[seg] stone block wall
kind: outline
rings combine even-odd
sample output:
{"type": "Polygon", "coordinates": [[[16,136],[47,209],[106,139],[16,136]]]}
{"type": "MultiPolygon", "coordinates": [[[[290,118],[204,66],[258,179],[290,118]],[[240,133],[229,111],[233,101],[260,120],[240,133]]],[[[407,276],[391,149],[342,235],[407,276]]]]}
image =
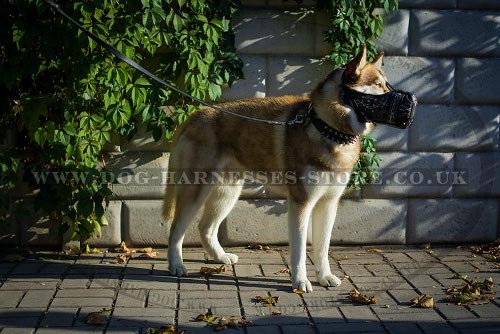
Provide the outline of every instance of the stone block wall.
{"type": "MultiPolygon", "coordinates": [[[[341,203],[333,236],[333,243],[358,244],[404,244],[489,241],[499,236],[500,176],[499,125],[500,115],[500,2],[495,0],[400,0],[400,10],[386,18],[386,30],[376,46],[386,52],[385,71],[392,86],[416,93],[420,103],[414,125],[408,130],[398,130],[378,125],[373,134],[382,158],[380,183],[349,193],[341,203]]],[[[237,49],[244,62],[245,78],[224,91],[223,100],[307,93],[333,68],[328,60],[329,46],[323,42],[322,32],[329,26],[326,14],[302,9],[292,1],[284,3],[280,0],[244,0],[242,8],[234,23],[237,49]]],[[[91,240],[91,244],[98,246],[113,246],[123,240],[134,245],[167,246],[169,227],[162,219],[163,173],[168,166],[168,145],[164,142],[156,143],[144,132],[140,132],[132,142],[124,140],[110,147],[109,165],[124,173],[120,177],[121,184],[114,187],[116,194],[107,213],[110,226],[104,229],[103,238],[91,240]]],[[[245,245],[251,242],[278,244],[287,243],[286,200],[267,195],[258,188],[246,189],[242,197],[221,227],[220,238],[226,245],[245,245]]],[[[185,239],[186,244],[199,245],[197,229],[194,223],[185,239]]],[[[27,244],[40,241],[23,238],[16,242],[27,244]]]]}

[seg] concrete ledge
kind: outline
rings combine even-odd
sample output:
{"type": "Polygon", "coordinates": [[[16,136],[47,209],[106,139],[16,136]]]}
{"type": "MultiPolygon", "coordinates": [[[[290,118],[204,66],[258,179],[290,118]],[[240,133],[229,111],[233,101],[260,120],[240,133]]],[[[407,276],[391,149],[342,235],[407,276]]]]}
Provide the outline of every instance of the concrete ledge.
{"type": "Polygon", "coordinates": [[[453,101],[454,75],[454,60],[438,58],[408,57],[385,57],[384,71],[391,85],[398,89],[410,91],[416,95],[419,103],[448,103],[453,101]]]}
{"type": "Polygon", "coordinates": [[[412,22],[410,32],[410,54],[418,56],[474,56],[478,55],[485,56],[496,56],[500,55],[500,45],[499,41],[500,29],[500,14],[496,12],[473,11],[413,10],[411,16],[412,22]]]}
{"type": "Polygon", "coordinates": [[[482,10],[487,9],[500,9],[500,3],[496,0],[457,0],[457,4],[458,8],[471,9],[478,9],[482,10]]]}
{"type": "Polygon", "coordinates": [[[380,156],[382,160],[379,170],[381,177],[380,181],[375,184],[366,186],[361,190],[363,198],[396,198],[419,197],[447,197],[451,195],[453,178],[445,178],[446,175],[452,174],[453,170],[453,154],[449,153],[389,153],[381,152],[380,156]]]}
{"type": "Polygon", "coordinates": [[[381,125],[377,125],[370,135],[376,139],[376,146],[377,150],[382,151],[407,151],[408,147],[408,130],[397,129],[392,127],[381,125]]]}
{"type": "Polygon", "coordinates": [[[122,138],[120,147],[122,151],[130,151],[128,152],[141,151],[168,152],[169,145],[164,135],[158,142],[153,139],[152,133],[147,131],[147,126],[143,125],[138,128],[138,131],[131,140],[127,140],[126,138],[122,138]]]}
{"type": "Polygon", "coordinates": [[[122,211],[122,201],[110,201],[108,208],[105,214],[105,216],[108,222],[108,226],[102,226],[102,233],[101,237],[94,236],[85,241],[84,243],[88,243],[90,247],[115,247],[121,243],[122,239],[121,231],[122,229],[122,223],[121,219],[122,211]]]}
{"type": "Polygon", "coordinates": [[[457,81],[456,94],[457,102],[464,104],[500,104],[500,97],[497,81],[500,76],[500,58],[490,59],[464,58],[457,60],[456,83],[457,81]]]}
{"type": "Polygon", "coordinates": [[[466,106],[454,105],[450,106],[440,105],[419,105],[414,124],[409,128],[409,151],[434,151],[449,152],[465,150],[472,151],[497,150],[498,146],[500,116],[498,107],[490,106],[466,106]]]}
{"type": "Polygon", "coordinates": [[[481,153],[457,153],[455,157],[455,170],[458,172],[464,172],[464,178],[466,183],[462,184],[458,183],[454,185],[454,195],[461,197],[500,197],[500,152],[483,152],[481,153]]]}
{"type": "Polygon", "coordinates": [[[451,200],[447,199],[439,200],[434,199],[420,200],[410,200],[408,234],[408,242],[412,244],[432,242],[483,242],[495,240],[497,233],[497,226],[498,208],[496,200],[451,200]]]}

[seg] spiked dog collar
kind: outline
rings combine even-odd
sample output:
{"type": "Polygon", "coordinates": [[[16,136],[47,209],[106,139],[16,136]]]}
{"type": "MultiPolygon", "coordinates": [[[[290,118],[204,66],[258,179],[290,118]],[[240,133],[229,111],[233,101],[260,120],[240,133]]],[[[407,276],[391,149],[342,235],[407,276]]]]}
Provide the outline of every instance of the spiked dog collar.
{"type": "Polygon", "coordinates": [[[325,137],[330,140],[342,145],[345,145],[354,143],[358,136],[356,135],[348,134],[335,129],[330,126],[322,120],[316,116],[315,110],[311,106],[310,118],[311,122],[320,133],[325,137]]]}

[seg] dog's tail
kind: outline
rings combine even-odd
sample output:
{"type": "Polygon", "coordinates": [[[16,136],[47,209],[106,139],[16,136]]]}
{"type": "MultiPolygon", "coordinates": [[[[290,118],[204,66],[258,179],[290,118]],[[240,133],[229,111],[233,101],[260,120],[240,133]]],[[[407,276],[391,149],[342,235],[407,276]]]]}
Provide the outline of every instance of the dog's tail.
{"type": "Polygon", "coordinates": [[[175,185],[174,183],[168,184],[168,181],[164,197],[163,206],[163,216],[168,223],[172,224],[174,218],[176,206],[176,192],[175,185]]]}

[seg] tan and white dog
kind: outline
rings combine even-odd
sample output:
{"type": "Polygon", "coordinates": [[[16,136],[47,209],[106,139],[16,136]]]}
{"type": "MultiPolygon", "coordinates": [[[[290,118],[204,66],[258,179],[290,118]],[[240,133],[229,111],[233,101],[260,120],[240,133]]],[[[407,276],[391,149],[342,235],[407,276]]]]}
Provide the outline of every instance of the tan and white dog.
{"type": "Polygon", "coordinates": [[[200,182],[169,182],[164,201],[164,216],[171,225],[168,252],[169,270],[172,275],[182,276],[188,274],[183,264],[182,245],[186,230],[199,211],[204,208],[199,227],[203,248],[217,263],[234,264],[238,259],[237,255],[225,252],[218,240],[218,228],[237,201],[245,180],[226,171],[262,172],[282,171],[295,176],[279,186],[288,199],[288,222],[291,258],[290,264],[292,287],[308,292],[313,290],[306,274],[306,248],[308,224],[312,217],[312,241],[314,261],[317,281],[324,286],[338,286],[341,282],[331,271],[328,256],[331,235],[339,200],[346,186],[346,174],[350,173],[359,156],[361,146],[359,136],[369,133],[373,127],[373,122],[360,123],[352,109],[341,102],[341,83],[355,90],[376,95],[388,92],[385,76],[382,71],[382,52],[373,63],[367,62],[366,47],[345,68],[334,71],[311,92],[310,97],[290,96],[246,99],[220,104],[221,108],[250,117],[272,120],[288,120],[311,109],[317,117],[335,132],[354,138],[351,142],[342,144],[324,136],[311,122],[287,126],[278,126],[251,121],[206,108],[195,113],[176,131],[168,169],[175,172],[192,171],[200,182]],[[333,175],[334,183],[327,186],[314,181],[310,175],[321,175],[325,173],[333,175]],[[222,178],[213,177],[216,175],[232,175],[222,178]]]}

